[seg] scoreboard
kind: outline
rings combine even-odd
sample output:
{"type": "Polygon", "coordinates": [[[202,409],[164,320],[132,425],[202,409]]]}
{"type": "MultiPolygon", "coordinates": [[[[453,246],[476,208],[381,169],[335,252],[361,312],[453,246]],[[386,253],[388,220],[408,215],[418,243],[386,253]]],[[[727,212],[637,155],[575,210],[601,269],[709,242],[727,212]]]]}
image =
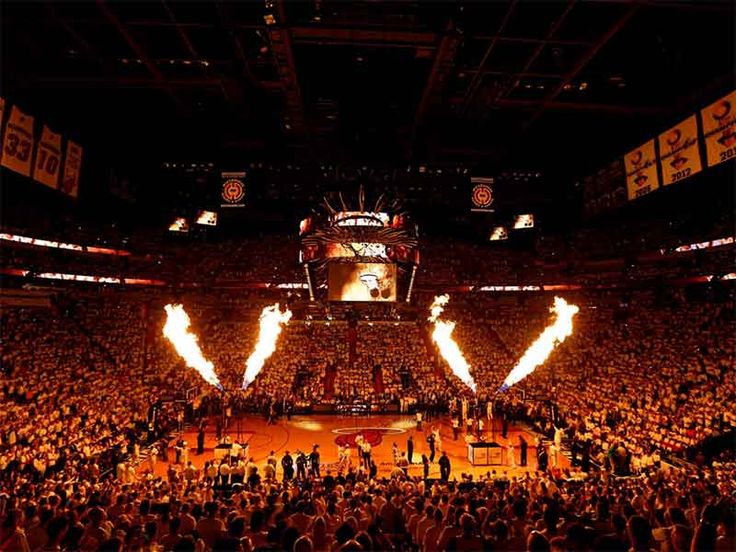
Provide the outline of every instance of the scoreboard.
{"type": "Polygon", "coordinates": [[[393,302],[405,297],[408,301],[419,258],[416,226],[411,224],[406,215],[383,212],[345,210],[332,212],[327,216],[314,215],[300,222],[301,243],[300,262],[306,270],[311,298],[326,288],[328,301],[377,302],[393,302]]]}

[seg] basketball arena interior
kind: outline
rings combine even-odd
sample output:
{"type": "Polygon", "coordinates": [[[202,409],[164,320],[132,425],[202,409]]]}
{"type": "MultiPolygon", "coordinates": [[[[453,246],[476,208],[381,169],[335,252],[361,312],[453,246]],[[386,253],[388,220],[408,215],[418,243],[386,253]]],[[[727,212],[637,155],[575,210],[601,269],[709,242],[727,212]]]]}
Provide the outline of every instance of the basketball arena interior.
{"type": "Polygon", "coordinates": [[[141,552],[546,551],[699,552],[736,550],[735,204],[736,114],[734,3],[724,0],[479,0],[9,1],[0,4],[0,552],[141,552]]]}

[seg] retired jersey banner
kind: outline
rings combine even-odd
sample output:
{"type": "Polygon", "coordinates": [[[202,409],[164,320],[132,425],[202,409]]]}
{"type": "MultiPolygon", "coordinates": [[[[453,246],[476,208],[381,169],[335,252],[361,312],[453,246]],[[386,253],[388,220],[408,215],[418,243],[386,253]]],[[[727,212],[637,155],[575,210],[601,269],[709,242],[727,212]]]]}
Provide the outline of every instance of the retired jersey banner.
{"type": "Polygon", "coordinates": [[[236,207],[245,207],[245,184],[246,172],[221,172],[221,207],[225,208],[236,207]]]}
{"type": "Polygon", "coordinates": [[[490,177],[471,177],[471,212],[493,212],[495,199],[493,187],[494,185],[494,178],[490,177]]]}
{"type": "Polygon", "coordinates": [[[10,115],[5,131],[3,145],[2,156],[0,160],[0,164],[14,171],[26,176],[30,176],[33,146],[34,141],[33,134],[33,117],[25,114],[14,105],[11,110],[10,115]]]}
{"type": "Polygon", "coordinates": [[[662,169],[662,175],[663,185],[668,185],[686,178],[697,173],[702,170],[698,140],[698,129],[696,116],[693,115],[669,130],[661,134],[658,138],[659,142],[660,162],[662,169]]]}
{"type": "Polygon", "coordinates": [[[61,165],[61,135],[53,133],[45,124],[42,129],[41,137],[37,145],[33,169],[33,179],[51,188],[58,189],[59,174],[61,165]]]}
{"type": "Polygon", "coordinates": [[[69,139],[67,143],[65,161],[61,189],[63,193],[75,198],[78,196],[79,182],[79,178],[81,166],[82,154],[82,147],[69,139]]]}
{"type": "Polygon", "coordinates": [[[704,108],[701,112],[703,131],[706,149],[707,165],[712,166],[736,157],[736,90],[723,98],[704,108]]]}
{"type": "Polygon", "coordinates": [[[631,200],[641,197],[654,191],[659,187],[659,183],[657,169],[657,162],[655,148],[655,141],[652,139],[624,156],[624,161],[626,177],[628,199],[631,200]]]}

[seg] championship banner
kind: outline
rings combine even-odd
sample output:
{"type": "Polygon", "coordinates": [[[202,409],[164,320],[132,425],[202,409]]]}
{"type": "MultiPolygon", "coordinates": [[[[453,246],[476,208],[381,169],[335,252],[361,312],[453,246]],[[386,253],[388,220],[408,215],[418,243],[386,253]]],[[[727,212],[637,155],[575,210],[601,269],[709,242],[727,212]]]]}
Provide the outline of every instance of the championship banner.
{"type": "Polygon", "coordinates": [[[624,163],[625,167],[628,199],[631,200],[641,197],[654,191],[659,187],[657,168],[657,162],[655,148],[655,141],[652,139],[624,156],[624,163]]]}
{"type": "Polygon", "coordinates": [[[707,166],[713,166],[736,157],[736,90],[721,99],[701,110],[703,132],[706,148],[707,166]]]}
{"type": "Polygon", "coordinates": [[[702,170],[698,141],[698,129],[696,116],[693,115],[674,127],[658,136],[663,185],[669,185],[695,174],[702,170]]]}
{"type": "Polygon", "coordinates": [[[493,190],[494,180],[492,177],[471,177],[471,212],[493,212],[493,205],[495,198],[493,190]]]}
{"type": "Polygon", "coordinates": [[[31,159],[34,141],[33,134],[33,117],[25,114],[19,110],[15,105],[11,110],[4,137],[2,155],[0,159],[0,165],[4,166],[11,170],[26,176],[30,176],[31,168],[31,159]]]}
{"type": "Polygon", "coordinates": [[[221,172],[221,207],[225,208],[238,207],[245,207],[245,182],[246,172],[221,172]]]}
{"type": "Polygon", "coordinates": [[[68,140],[67,143],[64,170],[61,188],[62,192],[74,198],[78,197],[79,178],[82,156],[82,147],[71,140],[68,140]]]}
{"type": "Polygon", "coordinates": [[[36,148],[36,153],[33,170],[33,179],[51,188],[56,190],[58,186],[59,175],[61,163],[61,135],[53,133],[45,124],[42,129],[41,137],[36,148]]]}

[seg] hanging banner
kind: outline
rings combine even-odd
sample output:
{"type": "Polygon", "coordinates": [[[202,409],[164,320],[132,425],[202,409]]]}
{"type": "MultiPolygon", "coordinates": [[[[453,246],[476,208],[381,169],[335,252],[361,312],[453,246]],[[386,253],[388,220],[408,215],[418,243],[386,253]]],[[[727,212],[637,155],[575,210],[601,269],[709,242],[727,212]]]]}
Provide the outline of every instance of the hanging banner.
{"type": "Polygon", "coordinates": [[[37,144],[33,170],[33,179],[55,190],[58,188],[59,175],[61,164],[61,135],[53,133],[45,124],[42,129],[41,138],[37,144]]]}
{"type": "Polygon", "coordinates": [[[225,208],[236,207],[245,207],[245,182],[246,172],[221,172],[221,207],[225,208]]]}
{"type": "Polygon", "coordinates": [[[83,148],[71,140],[68,140],[67,143],[64,170],[61,188],[62,192],[74,198],[78,197],[79,179],[83,148]]]}
{"type": "Polygon", "coordinates": [[[693,115],[669,130],[661,134],[658,138],[659,142],[660,162],[662,169],[662,175],[663,185],[669,185],[695,174],[702,170],[698,140],[698,130],[696,116],[693,115]]]}
{"type": "Polygon", "coordinates": [[[624,161],[626,176],[628,200],[632,200],[655,191],[659,186],[655,148],[655,141],[652,139],[624,156],[624,161]]]}
{"type": "Polygon", "coordinates": [[[11,110],[9,119],[6,127],[3,144],[2,156],[0,160],[0,164],[16,172],[26,176],[30,176],[31,168],[31,156],[33,149],[34,138],[33,137],[33,117],[25,114],[14,105],[11,110]]]}
{"type": "Polygon", "coordinates": [[[736,90],[721,99],[701,110],[703,132],[706,148],[707,166],[713,166],[736,157],[736,90]]]}
{"type": "Polygon", "coordinates": [[[471,177],[471,212],[493,212],[493,207],[495,200],[493,187],[494,183],[494,178],[490,177],[471,177]]]}

